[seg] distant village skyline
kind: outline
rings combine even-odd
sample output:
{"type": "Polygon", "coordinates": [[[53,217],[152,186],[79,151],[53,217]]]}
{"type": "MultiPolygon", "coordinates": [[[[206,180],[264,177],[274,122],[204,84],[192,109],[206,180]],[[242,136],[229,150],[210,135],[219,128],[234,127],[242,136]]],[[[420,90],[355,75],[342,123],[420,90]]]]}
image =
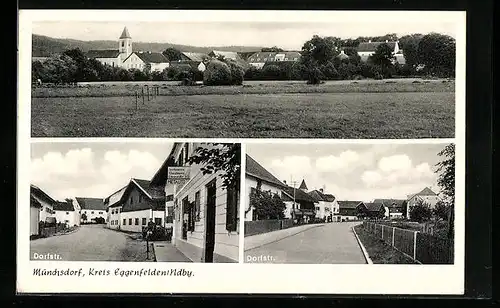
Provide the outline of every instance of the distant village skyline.
{"type": "Polygon", "coordinates": [[[166,43],[196,47],[229,47],[233,46],[250,47],[277,47],[288,50],[300,50],[305,42],[314,35],[339,37],[343,39],[354,39],[358,37],[364,37],[381,36],[395,32],[399,37],[414,33],[427,34],[433,32],[445,34],[455,37],[455,24],[443,22],[409,22],[405,24],[398,24],[396,29],[393,23],[368,23],[358,22],[345,23],[305,22],[301,23],[293,22],[176,22],[95,22],[59,21],[57,22],[33,22],[32,34],[47,36],[60,39],[71,39],[85,41],[99,41],[106,40],[115,41],[119,36],[124,26],[129,29],[133,42],[140,43],[166,43]]]}

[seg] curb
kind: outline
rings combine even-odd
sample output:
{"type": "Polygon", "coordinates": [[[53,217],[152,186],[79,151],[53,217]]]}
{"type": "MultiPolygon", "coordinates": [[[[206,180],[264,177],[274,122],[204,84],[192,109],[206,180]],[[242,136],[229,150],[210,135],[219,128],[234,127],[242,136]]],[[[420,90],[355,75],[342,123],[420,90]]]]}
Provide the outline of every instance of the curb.
{"type": "Polygon", "coordinates": [[[320,225],[313,226],[309,228],[304,229],[295,233],[293,233],[275,240],[259,245],[255,246],[251,248],[245,249],[244,247],[244,252],[252,250],[256,248],[259,248],[266,245],[274,243],[279,241],[293,236],[311,229],[323,226],[326,224],[318,224],[320,225]]]}
{"type": "Polygon", "coordinates": [[[351,227],[352,230],[362,251],[365,259],[368,265],[369,264],[373,264],[373,263],[366,250],[364,246],[358,236],[354,228],[355,227],[351,227]]]}

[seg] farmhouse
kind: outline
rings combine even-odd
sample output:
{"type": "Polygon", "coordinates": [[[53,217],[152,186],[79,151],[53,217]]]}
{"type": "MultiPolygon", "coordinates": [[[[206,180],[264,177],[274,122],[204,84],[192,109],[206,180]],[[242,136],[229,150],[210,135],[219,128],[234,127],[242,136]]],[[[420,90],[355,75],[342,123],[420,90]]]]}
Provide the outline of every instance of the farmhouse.
{"type": "Polygon", "coordinates": [[[217,146],[205,143],[184,143],[176,142],[167,158],[151,180],[151,185],[163,187],[166,197],[164,207],[173,228],[172,244],[194,262],[238,262],[239,256],[239,187],[235,189],[224,187],[222,177],[223,171],[217,171],[212,174],[203,174],[201,169],[203,165],[195,164],[190,165],[187,161],[197,148],[209,148],[217,146]],[[185,179],[169,180],[169,175],[173,176],[174,172],[170,167],[179,167],[184,173],[185,179]]]}
{"type": "Polygon", "coordinates": [[[241,66],[245,68],[249,67],[248,66],[248,64],[237,52],[221,51],[213,50],[207,55],[211,58],[216,59],[221,57],[227,59],[231,59],[233,60],[241,66]]]}
{"type": "Polygon", "coordinates": [[[183,58],[184,59],[178,62],[183,63],[189,64],[192,67],[198,68],[197,69],[202,72],[205,71],[206,67],[206,63],[209,61],[210,57],[209,55],[202,53],[186,52],[182,52],[183,58]]]}
{"type": "Polygon", "coordinates": [[[97,60],[103,64],[115,67],[124,67],[124,63],[125,59],[129,57],[132,53],[132,39],[126,26],[123,30],[121,35],[118,40],[118,49],[106,50],[89,50],[86,54],[87,58],[97,60]]]}
{"type": "Polygon", "coordinates": [[[30,193],[30,236],[33,235],[38,235],[39,233],[40,210],[42,207],[41,203],[32,195],[30,193]]]}
{"type": "Polygon", "coordinates": [[[406,211],[407,202],[406,200],[396,199],[376,199],[372,202],[376,203],[380,203],[382,204],[389,209],[389,216],[391,219],[396,218],[403,218],[403,213],[407,212],[406,211]]]}
{"type": "Polygon", "coordinates": [[[55,214],[57,222],[65,223],[68,227],[75,226],[80,226],[80,208],[74,205],[72,200],[68,200],[63,202],[58,200],[54,205],[55,214]]]}
{"type": "Polygon", "coordinates": [[[115,218],[117,213],[121,222],[120,230],[132,232],[142,232],[142,228],[147,226],[148,222],[152,221],[158,226],[164,227],[165,219],[165,206],[164,208],[165,196],[161,187],[157,187],[150,185],[150,181],[132,178],[121,195],[120,199],[114,203],[110,210],[115,210],[115,218]]]}
{"type": "Polygon", "coordinates": [[[363,202],[359,201],[338,201],[339,207],[339,213],[341,217],[341,221],[345,221],[354,220],[358,219],[358,215],[360,214],[361,208],[363,206],[363,202]]]}
{"type": "Polygon", "coordinates": [[[142,71],[147,69],[151,72],[160,72],[169,66],[169,61],[162,53],[146,51],[140,51],[138,52],[134,52],[127,57],[124,61],[122,67],[129,69],[138,69],[142,71]]]}
{"type": "Polygon", "coordinates": [[[103,199],[99,198],[93,198],[75,197],[76,204],[81,210],[81,222],[96,222],[96,218],[102,218],[105,222],[107,217],[106,210],[107,210],[104,204],[103,199]]]}
{"type": "Polygon", "coordinates": [[[294,62],[299,60],[301,56],[299,52],[295,51],[288,51],[284,52],[257,52],[251,55],[247,60],[250,65],[259,69],[263,68],[266,63],[273,62],[294,62]]]}
{"type": "MultiPolygon", "coordinates": [[[[53,221],[55,218],[54,204],[57,202],[39,188],[32,184],[30,188],[30,200],[33,199],[33,203],[33,207],[38,208],[39,210],[37,218],[37,225],[39,221],[47,222],[45,221],[53,221]]],[[[34,221],[34,217],[31,217],[32,220],[34,221]]],[[[34,211],[32,208],[32,215],[34,211]]]]}
{"type": "Polygon", "coordinates": [[[339,207],[338,203],[336,199],[332,194],[325,194],[323,188],[320,189],[309,192],[309,195],[314,199],[317,204],[315,209],[316,211],[316,218],[321,219],[327,221],[340,221],[339,211],[339,207]]]}
{"type": "Polygon", "coordinates": [[[412,207],[420,203],[423,203],[428,205],[431,209],[435,207],[438,202],[442,201],[442,199],[433,191],[428,187],[425,187],[423,190],[417,193],[408,196],[406,217],[409,219],[410,217],[410,212],[412,207]]]}
{"type": "Polygon", "coordinates": [[[127,185],[104,199],[104,205],[107,209],[107,227],[111,229],[115,229],[120,230],[122,222],[120,213],[122,209],[122,204],[119,202],[124,192],[128,186],[127,185]]]}
{"type": "Polygon", "coordinates": [[[385,43],[393,50],[393,54],[396,58],[395,62],[396,60],[400,64],[405,64],[405,61],[402,50],[399,47],[398,41],[392,41],[390,42],[386,40],[385,42],[372,42],[372,41],[360,43],[357,49],[358,54],[361,58],[361,61],[367,61],[370,56],[374,54],[378,46],[385,43]]]}
{"type": "Polygon", "coordinates": [[[388,207],[386,207],[381,203],[374,203],[376,202],[371,203],[365,202],[367,203],[361,203],[358,209],[360,216],[367,218],[381,219],[387,217],[389,217],[389,211],[388,207]]]}
{"type": "MultiPolygon", "coordinates": [[[[245,184],[247,195],[246,197],[245,220],[248,221],[258,220],[256,213],[250,203],[250,196],[255,190],[259,189],[262,191],[267,191],[272,194],[276,194],[282,198],[282,190],[287,186],[279,180],[251,157],[247,153],[246,157],[245,184]]],[[[285,211],[285,217],[291,217],[291,207],[285,211]]]]}
{"type": "MultiPolygon", "coordinates": [[[[297,221],[307,223],[311,220],[316,216],[315,211],[315,199],[307,193],[308,189],[304,179],[298,189],[290,186],[286,186],[282,191],[282,199],[287,207],[287,212],[290,211],[290,217],[297,221]]],[[[287,214],[285,218],[290,218],[287,214]]]]}

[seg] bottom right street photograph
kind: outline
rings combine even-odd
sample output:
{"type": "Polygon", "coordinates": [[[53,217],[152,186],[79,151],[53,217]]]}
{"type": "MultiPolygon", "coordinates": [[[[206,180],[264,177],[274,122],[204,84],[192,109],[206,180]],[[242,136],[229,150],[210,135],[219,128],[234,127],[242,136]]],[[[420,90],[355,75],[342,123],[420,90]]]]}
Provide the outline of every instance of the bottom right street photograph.
{"type": "Polygon", "coordinates": [[[250,143],[246,145],[244,212],[244,263],[306,264],[454,264],[455,171],[455,144],[433,143],[375,144],[353,143],[332,144],[318,143],[250,143]]]}

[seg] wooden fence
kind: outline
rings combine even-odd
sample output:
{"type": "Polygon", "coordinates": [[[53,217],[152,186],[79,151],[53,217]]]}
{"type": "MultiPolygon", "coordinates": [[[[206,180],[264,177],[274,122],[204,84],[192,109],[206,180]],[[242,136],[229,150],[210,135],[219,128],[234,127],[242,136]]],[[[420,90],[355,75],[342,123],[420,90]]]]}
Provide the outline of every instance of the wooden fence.
{"type": "Polygon", "coordinates": [[[136,90],[135,93],[135,110],[138,110],[138,106],[141,101],[142,101],[143,106],[146,102],[146,100],[151,101],[157,98],[160,94],[160,86],[156,85],[148,86],[150,85],[144,85],[140,90],[136,90]]]}
{"type": "Polygon", "coordinates": [[[364,230],[383,240],[386,243],[416,261],[423,264],[454,264],[454,244],[453,240],[439,238],[429,234],[413,230],[404,229],[371,222],[364,221],[363,226],[364,230]]]}
{"type": "Polygon", "coordinates": [[[275,219],[273,220],[265,220],[249,221],[245,221],[244,230],[244,236],[250,236],[269,232],[288,228],[293,226],[293,219],[285,219],[281,220],[275,219]]]}

